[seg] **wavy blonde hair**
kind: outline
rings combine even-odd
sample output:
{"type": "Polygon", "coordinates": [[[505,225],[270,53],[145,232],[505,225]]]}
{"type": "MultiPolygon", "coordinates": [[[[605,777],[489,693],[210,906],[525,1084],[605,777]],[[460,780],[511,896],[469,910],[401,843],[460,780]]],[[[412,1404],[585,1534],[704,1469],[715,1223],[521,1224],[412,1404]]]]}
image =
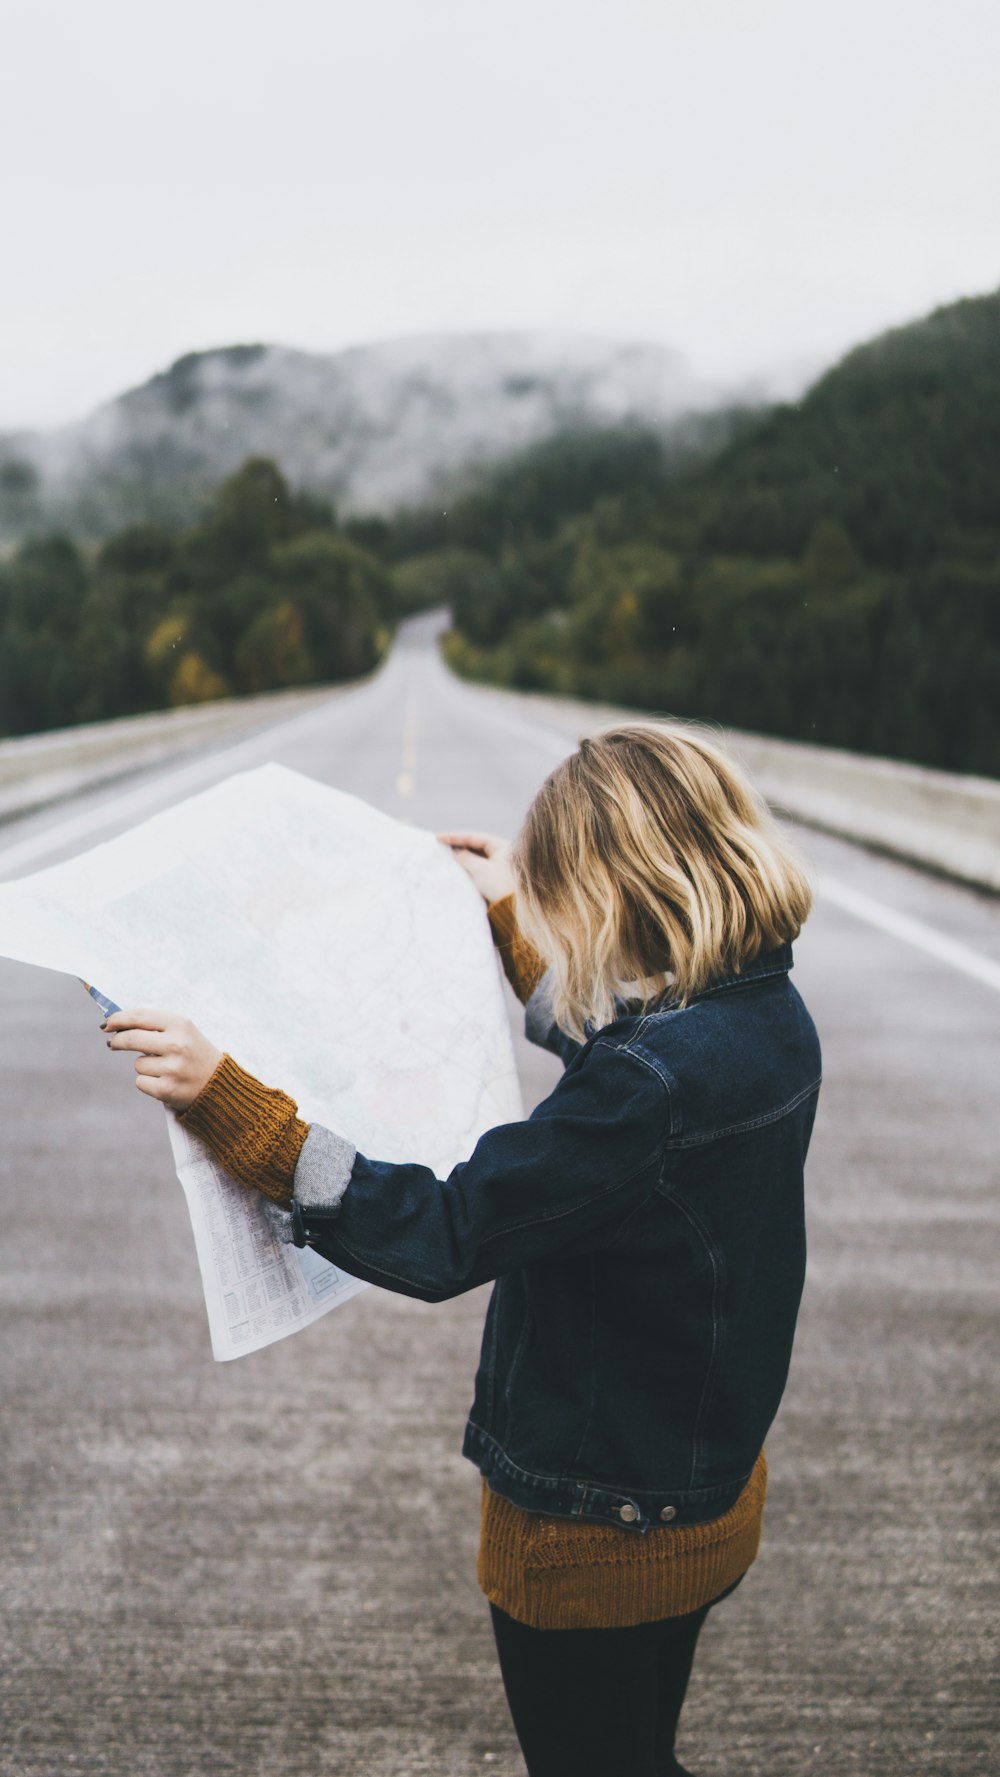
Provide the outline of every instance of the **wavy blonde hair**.
{"type": "Polygon", "coordinates": [[[559,1026],[579,1038],[615,1019],[615,996],[646,1007],[669,991],[670,1003],[681,1005],[713,981],[799,934],[813,896],[804,864],[744,772],[701,732],[675,724],[635,723],[588,738],[552,772],[536,795],[513,849],[519,925],[553,971],[553,1015],[559,1026]]]}

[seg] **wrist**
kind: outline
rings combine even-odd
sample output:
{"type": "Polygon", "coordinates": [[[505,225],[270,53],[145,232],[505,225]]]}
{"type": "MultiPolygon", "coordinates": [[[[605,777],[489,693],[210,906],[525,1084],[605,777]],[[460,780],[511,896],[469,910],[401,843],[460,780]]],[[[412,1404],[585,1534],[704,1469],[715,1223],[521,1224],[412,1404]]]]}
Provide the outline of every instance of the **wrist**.
{"type": "Polygon", "coordinates": [[[232,1178],[280,1203],[291,1202],[295,1167],[310,1127],[297,1116],[297,1103],[280,1089],[269,1088],[239,1066],[229,1054],[224,1052],[207,1082],[192,1104],[178,1116],[187,1130],[205,1143],[232,1178]]]}

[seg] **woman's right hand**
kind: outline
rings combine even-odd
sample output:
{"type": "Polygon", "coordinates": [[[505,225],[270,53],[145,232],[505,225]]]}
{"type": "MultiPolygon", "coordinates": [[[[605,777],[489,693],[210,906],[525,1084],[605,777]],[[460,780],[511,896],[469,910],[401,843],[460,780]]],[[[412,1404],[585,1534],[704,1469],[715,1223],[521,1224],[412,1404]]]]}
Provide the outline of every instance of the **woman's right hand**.
{"type": "Polygon", "coordinates": [[[487,903],[491,904],[514,892],[516,885],[510,862],[511,843],[507,840],[492,834],[462,831],[437,833],[437,840],[451,849],[456,860],[467,872],[487,903]]]}

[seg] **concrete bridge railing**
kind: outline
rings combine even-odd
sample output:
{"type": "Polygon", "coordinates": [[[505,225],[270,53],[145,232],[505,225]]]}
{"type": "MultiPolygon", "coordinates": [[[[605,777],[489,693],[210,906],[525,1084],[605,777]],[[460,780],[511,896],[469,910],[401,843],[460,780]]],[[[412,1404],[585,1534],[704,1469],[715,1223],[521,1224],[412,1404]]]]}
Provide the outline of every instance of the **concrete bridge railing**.
{"type": "MultiPolygon", "coordinates": [[[[1000,893],[1000,781],[935,770],[900,762],[711,726],[707,730],[740,758],[770,803],[801,821],[973,885],[1000,893]]],[[[637,711],[538,694],[491,690],[488,695],[509,700],[527,713],[575,739],[619,723],[643,718],[637,711]]]]}
{"type": "MultiPolygon", "coordinates": [[[[968,883],[1000,894],[1000,782],[713,726],[709,731],[739,755],[771,804],[802,821],[968,883]]],[[[269,725],[330,696],[334,687],[312,687],[102,722],[50,733],[0,741],[0,822],[177,755],[207,741],[269,725]]],[[[637,711],[532,693],[477,687],[483,695],[517,708],[533,720],[574,740],[619,722],[641,719],[637,711]]]]}
{"type": "Polygon", "coordinates": [[[271,725],[331,695],[330,688],[311,688],[244,698],[229,698],[194,706],[113,719],[40,734],[0,740],[0,823],[149,766],[172,759],[201,744],[271,725]]]}

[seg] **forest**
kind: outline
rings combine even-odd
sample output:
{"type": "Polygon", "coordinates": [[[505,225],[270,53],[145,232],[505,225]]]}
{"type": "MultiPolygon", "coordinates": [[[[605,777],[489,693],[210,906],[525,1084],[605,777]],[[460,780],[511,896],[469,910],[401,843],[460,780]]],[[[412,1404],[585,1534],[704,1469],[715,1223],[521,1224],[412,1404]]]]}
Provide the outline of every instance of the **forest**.
{"type": "Polygon", "coordinates": [[[390,578],[379,560],[338,528],[331,508],[292,493],[274,462],[256,457],[221,486],[199,525],[176,533],[146,524],[125,529],[89,557],[65,534],[29,539],[0,570],[0,732],[20,734],[215,698],[356,677],[376,665],[391,638],[390,578]]]}
{"type": "Polygon", "coordinates": [[[457,672],[503,685],[563,693],[965,771],[1000,776],[1000,294],[959,302],[854,350],[794,405],[703,418],[668,438],[636,427],[557,436],[494,468],[445,505],[339,522],[331,506],[291,490],[274,461],[253,457],[220,488],[198,524],[184,531],[132,526],[86,557],[67,535],[34,537],[0,568],[0,733],[16,734],[208,698],[356,677],[377,665],[401,615],[443,604],[453,613],[444,651],[457,672]]]}
{"type": "Polygon", "coordinates": [[[446,648],[455,669],[502,684],[558,691],[969,772],[1000,775],[1000,295],[960,302],[852,352],[796,405],[771,410],[707,460],[685,465],[658,459],[654,440],[627,440],[628,477],[594,491],[594,476],[577,475],[571,446],[510,466],[487,492],[448,512],[451,543],[437,558],[447,575],[455,628],[446,648]]]}

